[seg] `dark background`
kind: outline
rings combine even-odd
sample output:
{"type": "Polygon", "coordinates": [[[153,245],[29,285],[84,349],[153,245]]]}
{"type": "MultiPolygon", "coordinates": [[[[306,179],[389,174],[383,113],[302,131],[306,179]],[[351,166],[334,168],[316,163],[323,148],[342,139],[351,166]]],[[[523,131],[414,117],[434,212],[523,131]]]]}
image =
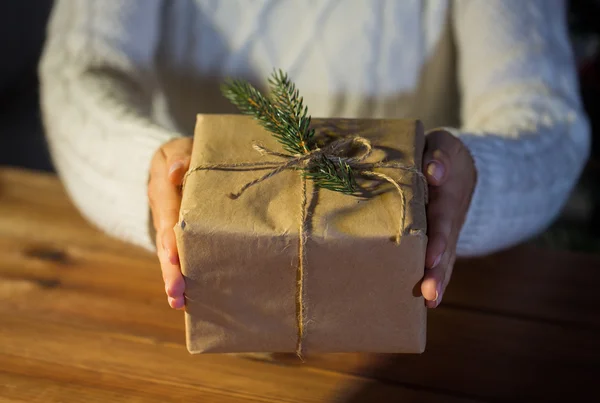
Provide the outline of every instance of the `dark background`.
{"type": "MultiPolygon", "coordinates": [[[[46,24],[52,5],[52,0],[0,0],[0,89],[0,165],[9,165],[47,171],[53,170],[43,134],[39,108],[37,66],[45,37],[46,24]]],[[[551,228],[534,241],[543,246],[600,253],[600,187],[597,180],[600,175],[600,152],[598,143],[600,108],[600,6],[600,0],[570,0],[569,5],[569,24],[572,41],[578,64],[581,91],[587,111],[592,123],[593,139],[593,153],[585,171],[562,215],[551,228]]]]}
{"type": "Polygon", "coordinates": [[[38,97],[37,65],[45,36],[46,22],[52,6],[52,0],[0,0],[0,62],[0,165],[14,165],[51,171],[52,167],[46,148],[39,114],[38,97]]]}

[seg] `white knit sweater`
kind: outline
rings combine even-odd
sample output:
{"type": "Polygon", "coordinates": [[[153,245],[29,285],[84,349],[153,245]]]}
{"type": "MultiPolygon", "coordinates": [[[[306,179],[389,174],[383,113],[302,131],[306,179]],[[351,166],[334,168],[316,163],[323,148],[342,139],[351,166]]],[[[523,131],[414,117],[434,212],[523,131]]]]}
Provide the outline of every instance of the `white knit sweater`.
{"type": "Polygon", "coordinates": [[[512,245],[542,230],[557,215],[577,180],[589,152],[589,130],[578,95],[576,77],[565,24],[565,6],[561,0],[295,0],[58,0],[49,27],[49,36],[40,68],[43,115],[54,163],[71,196],[86,217],[108,233],[151,249],[146,191],[150,158],[161,144],[177,136],[192,134],[196,113],[230,111],[227,101],[218,94],[218,82],[225,76],[245,77],[261,85],[274,67],[287,71],[300,89],[313,116],[364,117],[412,117],[422,119],[427,127],[447,126],[463,140],[473,155],[478,173],[477,185],[459,243],[459,255],[483,254],[512,245]]]}

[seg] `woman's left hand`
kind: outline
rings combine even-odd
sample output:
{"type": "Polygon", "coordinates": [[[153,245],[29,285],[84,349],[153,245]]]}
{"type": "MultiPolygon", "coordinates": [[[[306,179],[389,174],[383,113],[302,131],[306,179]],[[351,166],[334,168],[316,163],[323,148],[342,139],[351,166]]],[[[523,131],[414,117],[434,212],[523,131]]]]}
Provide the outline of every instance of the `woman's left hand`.
{"type": "Polygon", "coordinates": [[[441,302],[445,289],[449,282],[456,257],[456,249],[459,235],[467,213],[476,182],[476,169],[472,158],[466,146],[456,137],[444,130],[439,130],[427,134],[423,163],[423,169],[429,185],[429,202],[427,208],[428,234],[428,242],[425,263],[425,275],[421,285],[421,290],[428,307],[433,308],[437,307],[441,302]]]}

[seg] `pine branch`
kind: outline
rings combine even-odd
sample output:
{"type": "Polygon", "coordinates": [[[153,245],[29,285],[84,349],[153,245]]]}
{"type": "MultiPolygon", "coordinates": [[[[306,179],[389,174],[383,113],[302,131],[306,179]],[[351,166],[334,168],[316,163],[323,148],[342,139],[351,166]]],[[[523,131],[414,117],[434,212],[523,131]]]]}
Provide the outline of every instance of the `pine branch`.
{"type": "Polygon", "coordinates": [[[351,194],[356,190],[357,186],[351,167],[340,159],[336,160],[331,160],[323,156],[313,164],[305,174],[307,178],[313,180],[314,184],[321,188],[344,193],[347,194],[351,194]]]}
{"type": "MultiPolygon", "coordinates": [[[[268,99],[250,84],[241,80],[227,80],[222,87],[223,94],[228,99],[244,114],[252,116],[281,143],[284,149],[294,155],[307,154],[316,147],[314,140],[315,130],[310,127],[311,118],[296,87],[282,70],[274,71],[269,81],[271,88],[271,95],[268,99]]],[[[356,190],[357,186],[351,167],[340,159],[332,159],[322,156],[313,161],[303,174],[308,178],[312,180],[317,187],[345,193],[352,193],[356,190]]]]}
{"type": "Polygon", "coordinates": [[[243,114],[250,115],[256,118],[263,127],[274,134],[285,150],[293,154],[303,154],[308,151],[303,145],[303,139],[299,134],[298,130],[282,110],[278,109],[269,99],[265,97],[255,88],[247,82],[240,80],[227,80],[221,89],[225,97],[229,99],[243,114]]]}
{"type": "Polygon", "coordinates": [[[274,70],[269,81],[272,93],[271,98],[276,106],[282,113],[286,122],[296,130],[301,140],[301,144],[308,152],[311,148],[315,131],[310,126],[311,118],[308,114],[308,108],[303,105],[303,97],[300,96],[298,90],[295,85],[282,70],[274,70]]]}

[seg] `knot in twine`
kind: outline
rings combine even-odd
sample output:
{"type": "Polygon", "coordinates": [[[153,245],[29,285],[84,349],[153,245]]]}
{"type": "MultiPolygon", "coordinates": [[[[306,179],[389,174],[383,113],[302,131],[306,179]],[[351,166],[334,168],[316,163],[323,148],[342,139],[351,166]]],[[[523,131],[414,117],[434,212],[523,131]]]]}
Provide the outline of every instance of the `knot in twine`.
{"type": "MultiPolygon", "coordinates": [[[[382,161],[371,163],[365,161],[372,155],[373,148],[371,143],[368,139],[358,136],[339,138],[324,147],[309,151],[305,154],[284,154],[266,148],[259,144],[253,144],[253,148],[261,154],[280,158],[285,161],[273,161],[207,164],[197,166],[188,170],[183,181],[183,188],[188,177],[195,172],[205,170],[246,170],[271,169],[268,173],[243,185],[237,192],[232,192],[227,196],[234,200],[240,197],[247,189],[263,182],[286,170],[295,170],[308,171],[317,164],[320,159],[324,158],[335,164],[347,164],[354,173],[364,177],[378,179],[392,184],[400,197],[400,218],[394,240],[399,245],[405,229],[405,215],[406,199],[400,183],[392,177],[382,173],[373,171],[374,168],[390,168],[400,170],[417,175],[424,185],[425,201],[428,197],[426,178],[417,168],[403,165],[397,162],[386,162],[382,161]]],[[[301,173],[301,205],[299,221],[299,234],[296,301],[297,323],[298,331],[296,349],[297,356],[302,359],[303,353],[303,341],[305,337],[306,317],[306,307],[304,303],[305,251],[305,245],[308,237],[307,202],[307,178],[301,173]]]]}

